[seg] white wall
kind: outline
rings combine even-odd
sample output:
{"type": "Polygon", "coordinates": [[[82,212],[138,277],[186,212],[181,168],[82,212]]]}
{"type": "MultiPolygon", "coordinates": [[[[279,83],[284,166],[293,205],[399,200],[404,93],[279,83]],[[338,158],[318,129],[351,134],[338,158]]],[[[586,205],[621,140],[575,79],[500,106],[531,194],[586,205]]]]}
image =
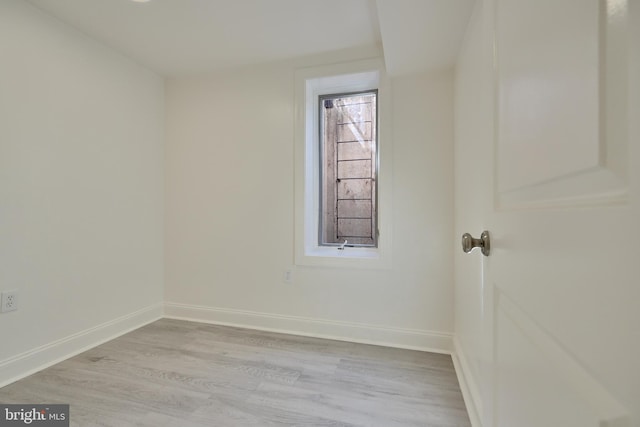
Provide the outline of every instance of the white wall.
{"type": "Polygon", "coordinates": [[[19,293],[19,311],[0,314],[0,384],[31,369],[160,315],[163,284],[163,164],[164,87],[160,77],[64,25],[21,0],[2,0],[0,7],[0,290],[18,289],[19,293]]]}
{"type": "Polygon", "coordinates": [[[398,78],[392,81],[393,101],[393,203],[393,269],[382,270],[294,267],[294,284],[283,284],[282,275],[294,263],[294,144],[302,141],[294,141],[294,70],[298,67],[361,59],[366,54],[339,54],[231,70],[197,78],[169,80],[167,87],[166,301],[168,315],[173,316],[366,341],[385,342],[398,345],[449,350],[453,325],[452,250],[452,72],[398,78]]]}

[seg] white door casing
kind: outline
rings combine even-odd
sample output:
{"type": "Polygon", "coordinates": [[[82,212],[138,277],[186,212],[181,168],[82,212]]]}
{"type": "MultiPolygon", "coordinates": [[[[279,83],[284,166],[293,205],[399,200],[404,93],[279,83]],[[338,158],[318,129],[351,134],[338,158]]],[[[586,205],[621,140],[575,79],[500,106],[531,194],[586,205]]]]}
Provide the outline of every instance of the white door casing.
{"type": "Polygon", "coordinates": [[[640,245],[640,157],[639,106],[640,2],[634,0],[486,0],[478,5],[457,71],[456,102],[475,104],[477,113],[492,125],[480,124],[468,106],[456,105],[456,177],[457,205],[456,232],[467,231],[477,236],[485,227],[491,231],[492,255],[486,259],[477,251],[469,255],[456,254],[456,342],[476,425],[508,427],[640,426],[640,245]],[[477,159],[488,162],[471,169],[465,165],[467,153],[477,153],[477,159]],[[490,88],[486,90],[471,88],[471,82],[490,88]],[[490,107],[490,113],[480,111],[481,106],[490,107]],[[473,40],[480,33],[484,41],[473,40]]]}

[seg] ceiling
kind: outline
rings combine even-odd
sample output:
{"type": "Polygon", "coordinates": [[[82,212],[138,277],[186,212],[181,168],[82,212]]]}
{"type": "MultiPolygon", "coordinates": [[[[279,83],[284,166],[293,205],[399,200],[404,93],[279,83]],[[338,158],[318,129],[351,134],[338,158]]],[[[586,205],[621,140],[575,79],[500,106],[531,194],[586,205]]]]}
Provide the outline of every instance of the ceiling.
{"type": "Polygon", "coordinates": [[[126,0],[27,0],[32,4],[164,76],[179,76],[204,73],[220,69],[365,46],[382,45],[388,70],[392,74],[404,74],[452,66],[475,0],[152,0],[144,4],[126,0]]]}

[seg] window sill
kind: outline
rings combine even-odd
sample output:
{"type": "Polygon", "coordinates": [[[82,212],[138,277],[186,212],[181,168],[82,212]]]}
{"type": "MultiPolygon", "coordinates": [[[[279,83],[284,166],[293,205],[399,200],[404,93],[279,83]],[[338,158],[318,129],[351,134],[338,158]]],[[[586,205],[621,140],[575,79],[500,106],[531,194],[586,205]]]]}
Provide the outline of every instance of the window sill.
{"type": "Polygon", "coordinates": [[[335,247],[321,247],[317,246],[308,248],[302,253],[296,253],[296,265],[315,266],[357,268],[366,268],[381,269],[390,268],[390,261],[389,257],[384,257],[380,248],[364,248],[346,247],[343,251],[335,247]]]}

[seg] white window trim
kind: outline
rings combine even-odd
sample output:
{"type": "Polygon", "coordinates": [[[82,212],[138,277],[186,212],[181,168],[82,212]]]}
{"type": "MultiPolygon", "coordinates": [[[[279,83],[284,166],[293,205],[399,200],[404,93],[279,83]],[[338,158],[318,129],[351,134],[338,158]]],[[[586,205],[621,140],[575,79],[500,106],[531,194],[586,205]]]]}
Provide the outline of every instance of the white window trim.
{"type": "Polygon", "coordinates": [[[363,268],[391,268],[391,259],[392,172],[391,125],[391,96],[390,85],[384,69],[383,61],[379,59],[366,60],[301,69],[295,72],[295,259],[296,265],[363,268]],[[371,89],[378,89],[378,226],[379,234],[377,247],[348,247],[342,250],[329,246],[319,246],[318,241],[319,199],[319,145],[318,95],[363,91],[371,89]]]}

